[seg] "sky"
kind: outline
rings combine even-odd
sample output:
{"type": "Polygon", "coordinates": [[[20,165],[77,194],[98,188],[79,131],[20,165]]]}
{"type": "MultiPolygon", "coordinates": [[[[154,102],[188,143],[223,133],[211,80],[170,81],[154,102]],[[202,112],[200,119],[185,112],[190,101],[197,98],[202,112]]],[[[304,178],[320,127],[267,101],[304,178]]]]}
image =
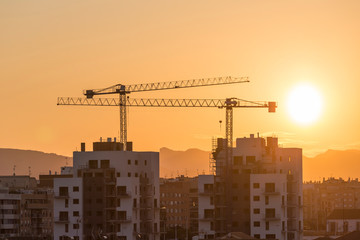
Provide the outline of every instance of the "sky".
{"type": "MultiPolygon", "coordinates": [[[[306,0],[287,1],[231,0],[216,1],[210,0],[96,1],[90,0],[78,1],[2,0],[0,7],[0,147],[37,150],[71,156],[73,151],[80,149],[80,142],[86,142],[87,148],[101,137],[119,137],[119,112],[117,107],[56,106],[57,97],[81,97],[84,89],[103,88],[116,84],[132,84],[226,76],[248,76],[251,82],[234,85],[171,90],[129,94],[134,98],[221,98],[234,97],[257,101],[276,101],[278,105],[277,113],[268,113],[266,109],[234,109],[234,137],[242,137],[259,132],[261,136],[278,136],[283,147],[300,147],[308,157],[330,149],[360,149],[360,93],[360,1],[306,0]],[[322,112],[317,121],[305,126],[297,123],[290,117],[286,106],[290,90],[298,84],[305,82],[317,89],[323,100],[322,112]]],[[[225,109],[180,109],[130,108],[128,112],[128,140],[134,142],[134,151],[158,151],[162,146],[181,151],[192,147],[211,151],[211,139],[215,136],[224,136],[225,109]]]]}

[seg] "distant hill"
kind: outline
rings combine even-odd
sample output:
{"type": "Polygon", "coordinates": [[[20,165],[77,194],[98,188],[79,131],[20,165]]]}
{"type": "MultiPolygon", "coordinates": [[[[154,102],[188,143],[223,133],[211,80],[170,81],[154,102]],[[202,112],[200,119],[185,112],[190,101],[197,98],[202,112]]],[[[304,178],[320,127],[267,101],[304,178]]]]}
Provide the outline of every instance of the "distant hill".
{"type": "MultiPolygon", "coordinates": [[[[345,179],[349,178],[360,178],[360,150],[330,150],[311,158],[303,156],[303,177],[304,181],[314,180],[318,180],[329,177],[341,177],[345,179]]],[[[36,177],[40,174],[46,174],[51,170],[53,174],[55,171],[60,172],[60,166],[72,165],[72,158],[51,153],[46,153],[38,151],[27,150],[9,149],[0,148],[0,175],[11,175],[13,172],[13,166],[16,165],[16,175],[28,175],[29,171],[28,167],[31,166],[31,175],[36,177]]],[[[176,151],[164,147],[160,149],[160,173],[161,177],[175,177],[179,175],[195,176],[199,174],[209,174],[209,156],[210,152],[197,149],[189,149],[185,151],[176,151]]]]}
{"type": "Polygon", "coordinates": [[[210,152],[205,151],[197,149],[189,149],[185,151],[177,151],[169,149],[164,147],[160,149],[160,173],[161,177],[175,177],[179,175],[195,176],[199,174],[204,174],[202,173],[209,174],[209,156],[210,152]]]}
{"type": "Polygon", "coordinates": [[[328,177],[341,177],[345,179],[349,178],[360,178],[360,150],[329,150],[312,158],[303,157],[303,178],[305,181],[312,180],[319,180],[319,178],[328,177]]]}
{"type": "Polygon", "coordinates": [[[27,150],[11,149],[0,148],[0,175],[9,175],[13,174],[13,168],[16,164],[15,171],[16,175],[29,175],[29,165],[31,168],[31,176],[38,178],[38,174],[48,174],[50,169],[53,174],[56,170],[60,174],[60,166],[66,166],[66,162],[68,165],[72,165],[72,158],[51,153],[46,153],[38,151],[27,150]]]}

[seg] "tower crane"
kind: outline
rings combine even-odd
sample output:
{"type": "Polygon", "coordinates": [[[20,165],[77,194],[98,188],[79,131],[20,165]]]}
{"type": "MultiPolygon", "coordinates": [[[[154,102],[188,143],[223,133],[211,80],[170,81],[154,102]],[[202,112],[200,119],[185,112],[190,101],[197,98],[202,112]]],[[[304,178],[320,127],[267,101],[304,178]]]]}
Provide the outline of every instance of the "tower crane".
{"type": "MultiPolygon", "coordinates": [[[[240,77],[238,78],[234,77],[229,76],[225,77],[207,78],[200,79],[184,80],[180,81],[160,82],[153,83],[135,84],[129,85],[117,84],[106,88],[100,89],[96,89],[84,90],[83,93],[87,99],[94,99],[93,97],[96,95],[119,94],[119,100],[116,106],[119,106],[120,114],[120,142],[123,146],[124,150],[126,150],[127,136],[127,119],[126,114],[127,100],[127,95],[133,92],[138,92],[162,90],[198,87],[220,85],[230,84],[241,83],[249,82],[248,77],[240,77]]],[[[64,103],[58,100],[58,105],[71,105],[69,104],[62,104],[64,103]]],[[[77,104],[70,104],[73,105],[79,105],[77,104]]]]}

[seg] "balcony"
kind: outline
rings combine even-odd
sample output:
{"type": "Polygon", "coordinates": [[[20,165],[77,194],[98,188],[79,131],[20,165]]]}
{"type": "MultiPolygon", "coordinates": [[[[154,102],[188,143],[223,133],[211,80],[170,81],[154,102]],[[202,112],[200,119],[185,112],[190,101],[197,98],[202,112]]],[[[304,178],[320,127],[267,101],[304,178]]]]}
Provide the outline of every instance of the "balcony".
{"type": "Polygon", "coordinates": [[[116,183],[116,178],[105,178],[105,184],[110,185],[115,185],[116,183]]]}
{"type": "Polygon", "coordinates": [[[280,195],[280,192],[275,190],[271,191],[273,190],[266,190],[262,193],[265,195],[280,195]]]}
{"type": "Polygon", "coordinates": [[[56,217],[55,219],[54,217],[54,222],[57,223],[68,223],[69,222],[69,218],[67,217],[56,217]]]}
{"type": "Polygon", "coordinates": [[[16,229],[20,226],[17,224],[0,224],[0,228],[5,229],[16,229]]]}
{"type": "Polygon", "coordinates": [[[264,220],[267,221],[280,221],[281,219],[280,215],[276,214],[277,215],[265,215],[264,220]]]}
{"type": "Polygon", "coordinates": [[[209,221],[214,220],[214,216],[212,215],[199,215],[199,218],[197,218],[201,221],[209,221]]]}
{"type": "Polygon", "coordinates": [[[204,190],[199,192],[199,195],[203,195],[208,196],[214,195],[214,193],[213,189],[204,189],[204,190]]]}
{"type": "Polygon", "coordinates": [[[54,198],[59,199],[65,199],[69,198],[69,196],[68,192],[59,192],[61,193],[58,192],[56,193],[54,193],[54,198]]]}
{"type": "Polygon", "coordinates": [[[126,198],[131,197],[131,192],[125,191],[121,191],[117,193],[117,196],[122,198],[126,198]]]}
{"type": "Polygon", "coordinates": [[[0,205],[0,209],[18,209],[18,205],[13,204],[15,205],[11,204],[3,204],[5,205],[0,205]]]}
{"type": "Polygon", "coordinates": [[[123,223],[127,223],[132,221],[132,218],[130,217],[122,217],[118,219],[118,221],[123,223]]]}

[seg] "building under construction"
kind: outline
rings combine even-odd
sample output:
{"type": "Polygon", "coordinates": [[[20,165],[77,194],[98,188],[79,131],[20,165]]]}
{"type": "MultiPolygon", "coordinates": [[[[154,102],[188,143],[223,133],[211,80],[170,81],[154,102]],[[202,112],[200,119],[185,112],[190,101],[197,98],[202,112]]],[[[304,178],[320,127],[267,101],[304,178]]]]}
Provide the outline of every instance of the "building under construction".
{"type": "Polygon", "coordinates": [[[277,137],[270,137],[264,138],[252,135],[248,138],[236,138],[236,146],[230,149],[230,159],[225,139],[217,139],[213,147],[212,164],[215,175],[214,180],[213,195],[209,194],[209,199],[214,198],[214,206],[209,209],[204,209],[200,206],[207,203],[206,199],[199,201],[199,209],[203,209],[204,213],[199,211],[199,215],[208,215],[203,219],[199,219],[199,225],[203,220],[208,222],[208,229],[202,228],[198,238],[215,238],[223,236],[231,232],[242,232],[257,238],[265,239],[302,240],[303,219],[302,212],[302,150],[298,148],[285,148],[279,147],[277,137]]]}

